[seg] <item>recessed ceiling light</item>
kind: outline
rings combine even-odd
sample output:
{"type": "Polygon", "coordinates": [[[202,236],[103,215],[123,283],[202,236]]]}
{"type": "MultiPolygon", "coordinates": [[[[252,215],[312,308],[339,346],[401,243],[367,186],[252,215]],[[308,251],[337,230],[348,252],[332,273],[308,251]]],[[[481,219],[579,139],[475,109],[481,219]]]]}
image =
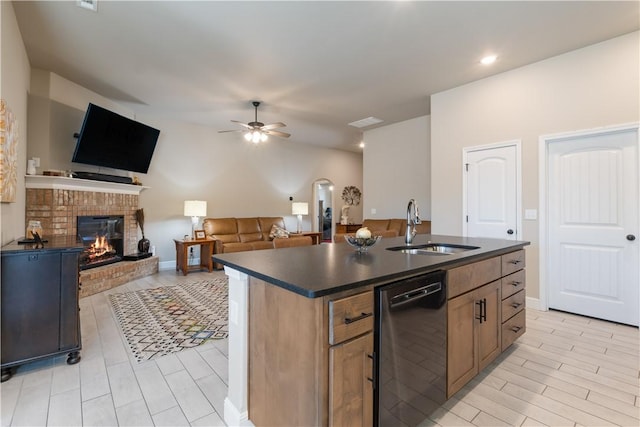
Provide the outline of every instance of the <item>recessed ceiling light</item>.
{"type": "Polygon", "coordinates": [[[97,6],[98,0],[76,0],[76,5],[82,8],[90,10],[97,12],[97,6]]]}
{"type": "Polygon", "coordinates": [[[489,65],[495,62],[497,58],[497,56],[495,55],[490,55],[482,58],[480,62],[484,65],[489,65]]]}
{"type": "Polygon", "coordinates": [[[383,120],[373,117],[369,117],[364,119],[363,119],[349,123],[349,125],[360,128],[376,124],[383,122],[383,120]]]}

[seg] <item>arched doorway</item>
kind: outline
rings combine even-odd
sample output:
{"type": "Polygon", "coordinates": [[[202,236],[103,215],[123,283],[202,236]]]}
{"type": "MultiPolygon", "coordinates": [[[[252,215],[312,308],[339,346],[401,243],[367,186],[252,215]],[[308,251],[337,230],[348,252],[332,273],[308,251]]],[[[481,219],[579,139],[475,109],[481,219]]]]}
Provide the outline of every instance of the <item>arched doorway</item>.
{"type": "Polygon", "coordinates": [[[332,242],[334,222],[335,217],[333,195],[334,185],[331,180],[324,178],[319,178],[314,181],[312,185],[313,203],[313,231],[322,232],[322,242],[332,242]]]}

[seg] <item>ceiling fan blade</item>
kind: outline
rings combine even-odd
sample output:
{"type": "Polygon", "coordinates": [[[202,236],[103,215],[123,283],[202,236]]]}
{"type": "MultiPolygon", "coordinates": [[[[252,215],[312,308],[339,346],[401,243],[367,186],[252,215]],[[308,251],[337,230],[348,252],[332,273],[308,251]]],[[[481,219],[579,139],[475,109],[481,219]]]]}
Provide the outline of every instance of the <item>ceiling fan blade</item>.
{"type": "Polygon", "coordinates": [[[279,122],[275,123],[269,124],[262,126],[262,130],[268,130],[282,127],[286,127],[286,124],[285,124],[281,122],[279,122]]]}
{"type": "Polygon", "coordinates": [[[240,129],[236,130],[223,130],[217,132],[219,133],[236,132],[243,132],[246,130],[240,129]]]}
{"type": "Polygon", "coordinates": [[[274,130],[266,130],[263,132],[269,135],[277,136],[281,137],[286,138],[290,137],[290,134],[288,133],[283,132],[274,130]]]}
{"type": "Polygon", "coordinates": [[[254,128],[253,127],[243,122],[241,122],[236,120],[232,120],[230,121],[238,124],[239,124],[244,127],[250,129],[254,128]]]}

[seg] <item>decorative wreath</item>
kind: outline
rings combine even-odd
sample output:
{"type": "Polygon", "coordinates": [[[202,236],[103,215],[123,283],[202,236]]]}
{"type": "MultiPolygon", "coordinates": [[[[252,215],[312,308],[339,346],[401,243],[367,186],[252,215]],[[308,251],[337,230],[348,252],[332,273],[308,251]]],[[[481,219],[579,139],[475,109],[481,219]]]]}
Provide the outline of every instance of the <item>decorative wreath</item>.
{"type": "Polygon", "coordinates": [[[362,196],[361,192],[357,187],[353,186],[348,186],[343,189],[341,199],[348,205],[359,205],[362,196]]]}

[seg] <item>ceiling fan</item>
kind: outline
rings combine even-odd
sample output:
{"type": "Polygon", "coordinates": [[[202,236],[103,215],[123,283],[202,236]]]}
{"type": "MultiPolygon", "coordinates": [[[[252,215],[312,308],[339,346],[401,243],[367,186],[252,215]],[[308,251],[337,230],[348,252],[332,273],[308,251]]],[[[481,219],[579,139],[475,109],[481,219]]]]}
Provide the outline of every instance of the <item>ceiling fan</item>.
{"type": "Polygon", "coordinates": [[[265,125],[264,123],[258,121],[257,116],[257,109],[261,102],[255,101],[251,102],[255,108],[255,118],[253,122],[245,123],[235,120],[231,120],[231,122],[237,123],[246,129],[217,131],[220,133],[231,132],[245,132],[244,136],[247,141],[251,141],[255,143],[263,142],[267,140],[269,135],[277,136],[279,137],[288,138],[291,134],[275,130],[277,128],[286,127],[285,123],[279,122],[265,125]]]}

